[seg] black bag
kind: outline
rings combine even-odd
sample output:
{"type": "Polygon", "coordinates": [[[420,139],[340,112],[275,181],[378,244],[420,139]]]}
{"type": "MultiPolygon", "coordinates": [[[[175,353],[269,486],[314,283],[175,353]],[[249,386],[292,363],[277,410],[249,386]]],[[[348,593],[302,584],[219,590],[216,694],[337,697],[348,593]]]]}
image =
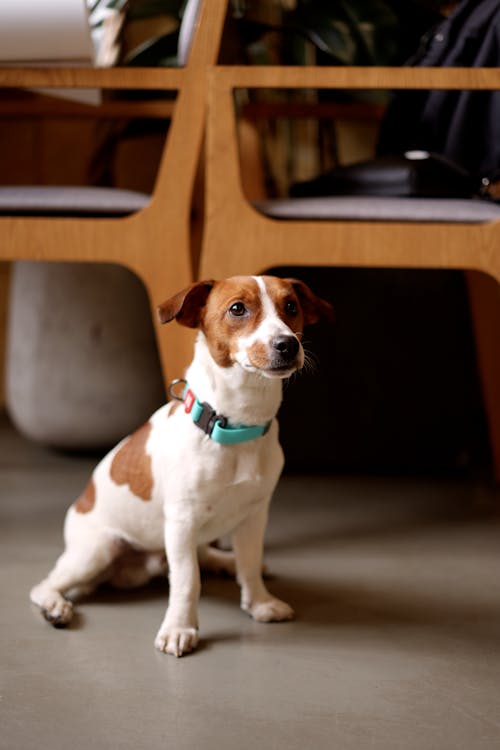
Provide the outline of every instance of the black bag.
{"type": "Polygon", "coordinates": [[[482,187],[466,171],[441,155],[422,151],[409,151],[401,156],[383,156],[345,166],[340,166],[309,181],[293,184],[290,190],[291,197],[306,197],[334,195],[397,197],[395,196],[449,198],[470,198],[479,194],[482,187]]]}

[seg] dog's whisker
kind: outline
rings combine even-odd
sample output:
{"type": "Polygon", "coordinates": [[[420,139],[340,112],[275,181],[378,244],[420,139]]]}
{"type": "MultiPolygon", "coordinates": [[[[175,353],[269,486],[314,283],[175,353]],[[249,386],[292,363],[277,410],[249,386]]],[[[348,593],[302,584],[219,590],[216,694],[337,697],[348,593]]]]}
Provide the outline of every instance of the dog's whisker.
{"type": "Polygon", "coordinates": [[[304,349],[304,362],[302,370],[305,374],[313,374],[318,371],[319,366],[319,362],[317,357],[313,353],[308,350],[304,349]]]}

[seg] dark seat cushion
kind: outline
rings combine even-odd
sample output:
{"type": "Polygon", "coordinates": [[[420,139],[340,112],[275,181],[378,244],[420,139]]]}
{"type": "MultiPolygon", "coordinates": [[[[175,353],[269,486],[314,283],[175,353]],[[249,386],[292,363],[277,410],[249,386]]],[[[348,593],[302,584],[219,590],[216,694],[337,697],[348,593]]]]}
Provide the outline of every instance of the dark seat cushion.
{"type": "Polygon", "coordinates": [[[274,218],[293,220],[384,221],[481,223],[500,219],[500,205],[480,199],[452,199],[363,196],[326,196],[321,197],[280,199],[261,201],[254,203],[255,208],[266,215],[274,218]]]}
{"type": "Polygon", "coordinates": [[[77,186],[0,186],[0,215],[19,216],[86,216],[103,217],[124,216],[138,211],[144,208],[150,200],[151,196],[147,194],[117,188],[77,186]]]}

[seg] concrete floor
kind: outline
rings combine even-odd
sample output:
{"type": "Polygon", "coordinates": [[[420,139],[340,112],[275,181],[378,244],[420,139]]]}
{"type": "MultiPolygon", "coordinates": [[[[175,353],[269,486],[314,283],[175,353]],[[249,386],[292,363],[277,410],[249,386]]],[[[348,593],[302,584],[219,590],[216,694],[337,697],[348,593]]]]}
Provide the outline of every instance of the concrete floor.
{"type": "Polygon", "coordinates": [[[194,654],[179,660],[156,653],[152,644],[169,593],[163,581],[132,594],[104,590],[81,604],[75,627],[60,632],[47,625],[28,602],[28,588],[46,573],[61,548],[60,530],[65,507],[83,488],[93,460],[52,454],[25,442],[4,420],[0,422],[0,605],[0,747],[11,750],[134,748],[183,750],[310,749],[363,750],[440,749],[492,750],[500,746],[500,497],[483,482],[288,476],[281,481],[272,509],[266,559],[273,576],[269,588],[295,606],[299,618],[292,623],[265,625],[255,623],[239,610],[237,586],[231,580],[206,578],[200,606],[201,648],[194,654]]]}

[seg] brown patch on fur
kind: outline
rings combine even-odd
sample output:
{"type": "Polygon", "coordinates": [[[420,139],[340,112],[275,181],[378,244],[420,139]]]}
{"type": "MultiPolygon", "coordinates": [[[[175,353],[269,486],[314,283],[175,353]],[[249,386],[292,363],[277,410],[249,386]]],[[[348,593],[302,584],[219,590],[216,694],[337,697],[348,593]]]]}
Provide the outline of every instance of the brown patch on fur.
{"type": "Polygon", "coordinates": [[[178,400],[174,400],[176,401],[171,401],[170,404],[171,404],[167,415],[167,418],[174,414],[175,411],[184,403],[178,400]]]}
{"type": "Polygon", "coordinates": [[[211,279],[206,281],[201,281],[191,285],[163,303],[157,308],[158,316],[161,323],[165,323],[169,322],[175,318],[179,323],[188,327],[195,328],[199,327],[200,321],[203,314],[203,310],[214,283],[211,279]]]}
{"type": "Polygon", "coordinates": [[[259,369],[264,369],[268,368],[270,364],[269,359],[269,351],[267,345],[261,341],[256,341],[247,350],[249,362],[255,367],[259,369]]]}
{"type": "Polygon", "coordinates": [[[220,282],[216,282],[208,299],[200,329],[205,333],[210,351],[216,363],[222,367],[230,367],[234,362],[234,352],[237,347],[237,342],[240,337],[249,335],[257,328],[262,318],[262,306],[260,298],[260,292],[257,282],[252,277],[236,276],[220,282]],[[247,312],[241,317],[232,316],[229,312],[230,307],[237,302],[241,302],[245,305],[247,312]]]}
{"type": "Polygon", "coordinates": [[[93,508],[95,504],[96,495],[95,490],[95,485],[93,479],[90,479],[83,493],[74,504],[74,507],[77,512],[82,514],[90,512],[93,508]]]}
{"type": "Polygon", "coordinates": [[[153,480],[151,465],[151,458],[146,452],[145,447],[153,425],[148,422],[131,435],[124,443],[115,455],[110,468],[110,476],[117,485],[128,485],[133,494],[145,501],[150,500],[152,496],[153,480]]]}
{"type": "Polygon", "coordinates": [[[300,337],[302,333],[304,325],[304,317],[301,302],[290,279],[282,279],[270,276],[264,276],[263,279],[267,292],[274,304],[277,314],[285,324],[289,326],[293,333],[300,337]],[[289,301],[295,303],[297,310],[297,314],[291,314],[286,310],[286,306],[289,301]]]}
{"type": "Polygon", "coordinates": [[[304,325],[308,325],[323,322],[333,323],[335,320],[335,315],[333,307],[330,303],[316,296],[304,282],[294,279],[286,280],[291,283],[300,302],[304,318],[304,325]]]}

